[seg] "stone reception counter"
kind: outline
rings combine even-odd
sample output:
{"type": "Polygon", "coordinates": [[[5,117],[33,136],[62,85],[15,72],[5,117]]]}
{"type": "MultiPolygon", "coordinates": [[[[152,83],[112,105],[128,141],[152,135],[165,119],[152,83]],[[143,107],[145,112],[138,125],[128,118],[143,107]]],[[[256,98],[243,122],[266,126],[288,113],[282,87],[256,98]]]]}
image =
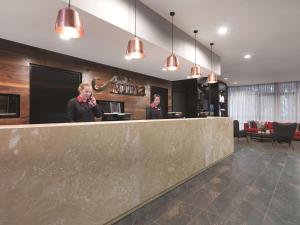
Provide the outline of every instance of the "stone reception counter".
{"type": "Polygon", "coordinates": [[[83,123],[4,126],[0,127],[0,224],[15,225],[93,225],[109,224],[185,181],[216,162],[233,153],[233,127],[231,118],[200,118],[198,119],[180,119],[162,120],[83,123]]]}

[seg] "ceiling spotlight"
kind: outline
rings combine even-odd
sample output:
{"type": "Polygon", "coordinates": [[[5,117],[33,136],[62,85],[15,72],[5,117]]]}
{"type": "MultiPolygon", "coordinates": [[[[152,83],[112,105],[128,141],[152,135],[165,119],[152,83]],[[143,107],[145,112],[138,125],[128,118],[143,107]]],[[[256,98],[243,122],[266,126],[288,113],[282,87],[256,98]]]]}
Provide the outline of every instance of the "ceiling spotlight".
{"type": "Polygon", "coordinates": [[[221,27],[218,29],[218,33],[221,35],[225,35],[228,31],[228,28],[226,27],[221,27]]]}
{"type": "Polygon", "coordinates": [[[236,85],[239,83],[237,82],[232,83],[235,85],[236,85]]]}
{"type": "Polygon", "coordinates": [[[225,76],[224,80],[228,80],[227,76],[226,78],[225,76]]]}
{"type": "Polygon", "coordinates": [[[245,54],[247,55],[244,55],[245,60],[246,59],[250,59],[252,56],[249,54],[245,54]]]}

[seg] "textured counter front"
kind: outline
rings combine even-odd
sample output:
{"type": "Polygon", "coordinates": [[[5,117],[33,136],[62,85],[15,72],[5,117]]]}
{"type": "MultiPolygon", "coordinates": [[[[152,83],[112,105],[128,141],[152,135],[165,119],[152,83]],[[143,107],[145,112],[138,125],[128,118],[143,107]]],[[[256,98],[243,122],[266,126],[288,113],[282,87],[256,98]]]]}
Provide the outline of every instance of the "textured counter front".
{"type": "Polygon", "coordinates": [[[232,120],[228,118],[209,118],[205,119],[192,119],[141,121],[72,124],[6,126],[0,128],[0,224],[11,225],[99,225],[107,223],[141,205],[194,175],[209,166],[229,155],[233,152],[233,135],[232,120]]]}

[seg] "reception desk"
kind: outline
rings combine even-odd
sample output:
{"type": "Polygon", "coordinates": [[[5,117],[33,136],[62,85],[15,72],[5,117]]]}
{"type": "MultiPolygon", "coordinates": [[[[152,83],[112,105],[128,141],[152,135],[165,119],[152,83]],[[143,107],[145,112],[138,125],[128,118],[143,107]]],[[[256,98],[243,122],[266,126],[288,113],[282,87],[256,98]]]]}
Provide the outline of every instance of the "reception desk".
{"type": "Polygon", "coordinates": [[[197,174],[233,152],[233,127],[231,118],[200,118],[198,119],[180,119],[141,121],[102,122],[90,123],[4,126],[0,127],[0,224],[13,225],[93,225],[109,224],[140,206],[157,197],[197,174]]]}

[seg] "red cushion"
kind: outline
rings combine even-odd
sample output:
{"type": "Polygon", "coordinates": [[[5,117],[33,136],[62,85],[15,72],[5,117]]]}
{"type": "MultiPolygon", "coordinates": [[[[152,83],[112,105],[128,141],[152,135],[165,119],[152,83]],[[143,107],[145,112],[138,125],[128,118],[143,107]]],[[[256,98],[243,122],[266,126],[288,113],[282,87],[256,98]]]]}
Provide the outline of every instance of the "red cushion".
{"type": "Polygon", "coordinates": [[[257,128],[250,128],[246,129],[247,132],[251,132],[256,133],[260,130],[257,128]]]}
{"type": "Polygon", "coordinates": [[[266,126],[267,129],[272,130],[273,128],[273,122],[266,122],[265,126],[266,126]]]}

